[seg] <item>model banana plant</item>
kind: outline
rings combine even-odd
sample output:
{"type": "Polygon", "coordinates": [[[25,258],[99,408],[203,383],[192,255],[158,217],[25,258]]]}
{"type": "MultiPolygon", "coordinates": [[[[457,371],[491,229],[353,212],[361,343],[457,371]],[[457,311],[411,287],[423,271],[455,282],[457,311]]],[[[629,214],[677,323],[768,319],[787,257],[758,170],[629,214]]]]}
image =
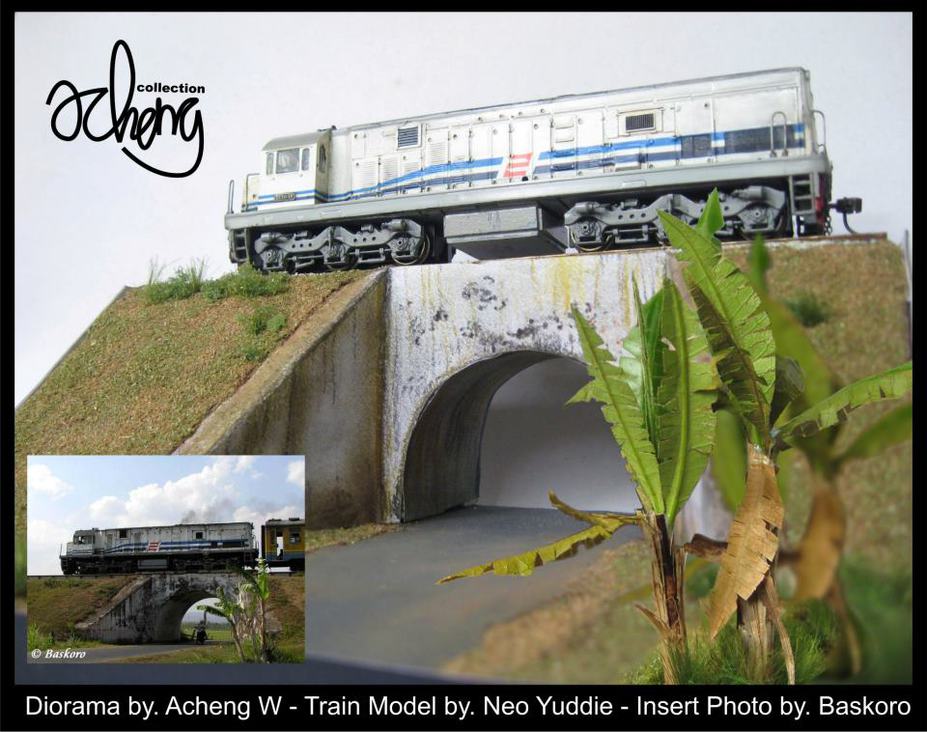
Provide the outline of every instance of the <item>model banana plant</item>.
{"type": "Polygon", "coordinates": [[[697,308],[688,307],[672,280],[665,280],[661,290],[643,305],[635,289],[638,322],[624,341],[621,361],[615,359],[589,322],[574,308],[573,315],[591,381],[569,401],[598,401],[634,480],[641,507],[634,515],[583,511],[567,506],[551,492],[553,506],[590,526],[561,540],[512,557],[498,559],[442,578],[438,583],[491,573],[529,576],[537,566],[575,554],[579,547],[600,544],[625,525],[640,525],[652,546],[653,610],[638,606],[659,631],[665,683],[676,682],[675,660],[687,651],[683,588],[683,569],[686,549],[722,564],[710,599],[709,632],[713,638],[736,610],[754,679],[766,679],[773,637],[778,630],[790,679],[794,679],[791,646],[780,616],[780,608],[771,569],[776,561],[783,511],[774,462],[780,450],[840,422],[852,409],[878,399],[898,397],[911,388],[910,364],[857,383],[785,419],[786,408],[804,392],[801,370],[794,360],[778,355],[769,316],[750,280],[723,256],[715,233],[724,223],[716,190],[694,228],[667,214],[661,214],[662,225],[684,266],[684,280],[697,308]],[[726,543],[703,538],[681,547],[675,543],[672,530],[675,519],[701,475],[712,452],[717,409],[730,410],[746,435],[744,494],[726,543]]]}
{"type": "Polygon", "coordinates": [[[516,556],[495,560],[446,577],[438,582],[491,573],[527,575],[543,564],[575,554],[579,546],[592,546],[606,540],[623,526],[640,525],[652,546],[653,609],[638,606],[660,633],[664,675],[668,683],[675,682],[674,655],[685,652],[686,634],[683,600],[683,552],[673,539],[673,523],[706,466],[712,447],[714,416],[712,406],[717,397],[717,373],[708,351],[706,336],[694,310],[683,300],[674,282],[665,279],[662,289],[643,304],[635,285],[634,294],[638,315],[637,324],[627,336],[620,361],[611,353],[593,327],[575,307],[572,311],[590,380],[568,403],[598,401],[636,486],[641,508],[632,515],[582,511],[566,505],[551,491],[550,500],[557,509],[589,525],[586,529],[553,543],[516,556]]]}
{"type": "MultiPolygon", "coordinates": [[[[759,682],[767,677],[773,640],[777,630],[790,680],[795,680],[791,646],[783,624],[772,570],[778,554],[780,529],[784,512],[776,475],[776,461],[780,451],[805,441],[842,422],[853,409],[878,400],[901,397],[912,388],[910,362],[829,393],[826,374],[815,372],[806,384],[798,359],[805,345],[789,339],[780,326],[780,337],[775,337],[772,322],[782,322],[782,312],[764,292],[722,255],[720,242],[713,235],[724,224],[717,190],[710,197],[696,228],[690,227],[671,216],[661,213],[661,220],[672,245],[679,249],[679,259],[686,264],[684,275],[717,365],[721,381],[719,405],[736,417],[746,438],[744,493],[720,556],[720,569],[709,600],[709,634],[714,638],[735,611],[746,648],[750,675],[759,682]]],[[[706,542],[693,541],[687,548],[708,557],[718,553],[703,551],[706,542]]]]}
{"type": "MultiPolygon", "coordinates": [[[[912,430],[912,405],[905,403],[876,420],[845,449],[838,450],[836,444],[843,423],[808,437],[797,437],[791,442],[806,457],[812,472],[812,504],[808,522],[797,548],[780,554],[780,563],[794,568],[797,582],[794,600],[823,599],[831,605],[840,621],[851,673],[858,673],[862,666],[861,644],[848,612],[837,573],[846,537],[845,507],[836,487],[836,479],[850,461],[871,457],[892,446],[911,439],[912,430]]],[[[844,386],[814,346],[803,327],[784,304],[769,294],[766,281],[769,257],[764,241],[758,236],[750,250],[747,273],[769,316],[779,356],[792,359],[802,368],[804,390],[787,408],[782,421],[789,422],[789,414],[797,415],[841,390],[844,386]]],[[[728,412],[719,412],[712,465],[715,482],[730,507],[735,510],[742,499],[744,490],[743,443],[740,428],[728,412]]],[[[778,460],[780,488],[790,462],[784,455],[778,460]]]]}

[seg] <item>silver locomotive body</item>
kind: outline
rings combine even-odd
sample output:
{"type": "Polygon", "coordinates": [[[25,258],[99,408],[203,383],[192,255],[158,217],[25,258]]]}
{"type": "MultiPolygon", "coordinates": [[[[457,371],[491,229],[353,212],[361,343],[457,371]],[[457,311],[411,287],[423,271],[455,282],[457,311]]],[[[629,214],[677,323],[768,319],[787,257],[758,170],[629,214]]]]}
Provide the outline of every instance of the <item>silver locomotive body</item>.
{"type": "Polygon", "coordinates": [[[65,575],[74,574],[164,571],[203,571],[240,568],[253,565],[257,552],[254,541],[252,524],[247,522],[230,522],[102,529],[77,530],[60,558],[62,571],[65,575]]]}
{"type": "Polygon", "coordinates": [[[726,222],[721,237],[749,237],[755,234],[822,234],[828,224],[832,168],[815,122],[823,117],[814,107],[806,69],[787,68],[424,116],[273,139],[262,151],[262,171],[245,178],[241,211],[233,212],[231,188],[225,221],[232,263],[250,262],[260,270],[346,269],[360,264],[445,262],[457,248],[480,259],[557,252],[570,247],[591,251],[617,246],[654,244],[665,239],[657,212],[664,209],[688,221],[696,220],[710,190],[719,188],[726,222]]]}

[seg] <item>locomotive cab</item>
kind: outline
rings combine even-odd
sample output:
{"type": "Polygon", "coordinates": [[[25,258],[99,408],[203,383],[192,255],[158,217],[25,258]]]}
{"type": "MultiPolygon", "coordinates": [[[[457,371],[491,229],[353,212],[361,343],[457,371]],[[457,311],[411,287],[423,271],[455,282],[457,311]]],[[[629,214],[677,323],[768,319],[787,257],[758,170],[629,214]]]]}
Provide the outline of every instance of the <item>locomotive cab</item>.
{"type": "Polygon", "coordinates": [[[287,204],[297,201],[304,205],[324,202],[328,192],[328,178],[331,141],[330,129],[313,133],[277,138],[268,142],[262,149],[261,173],[250,174],[246,179],[242,207],[242,211],[253,210],[260,206],[262,210],[273,210],[275,204],[287,204]]]}

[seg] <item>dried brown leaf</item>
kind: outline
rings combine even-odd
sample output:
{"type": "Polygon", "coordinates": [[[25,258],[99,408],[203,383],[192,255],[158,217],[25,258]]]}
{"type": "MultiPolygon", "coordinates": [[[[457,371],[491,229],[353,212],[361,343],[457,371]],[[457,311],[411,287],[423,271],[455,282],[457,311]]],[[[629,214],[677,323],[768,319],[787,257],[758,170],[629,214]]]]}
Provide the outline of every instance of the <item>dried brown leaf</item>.
{"type": "Polygon", "coordinates": [[[834,582],[845,539],[846,530],[844,509],[840,497],[832,487],[822,484],[815,490],[809,521],[799,546],[798,557],[795,568],[797,584],[794,600],[825,598],[834,582]]]}
{"type": "Polygon", "coordinates": [[[767,575],[778,548],[777,530],[781,527],[784,511],[777,485],[774,466],[769,458],[757,446],[749,446],[747,481],[744,498],[733,520],[728,539],[728,545],[721,559],[721,566],[710,598],[709,617],[710,637],[714,637],[737,607],[737,597],[748,600],[767,575]]]}

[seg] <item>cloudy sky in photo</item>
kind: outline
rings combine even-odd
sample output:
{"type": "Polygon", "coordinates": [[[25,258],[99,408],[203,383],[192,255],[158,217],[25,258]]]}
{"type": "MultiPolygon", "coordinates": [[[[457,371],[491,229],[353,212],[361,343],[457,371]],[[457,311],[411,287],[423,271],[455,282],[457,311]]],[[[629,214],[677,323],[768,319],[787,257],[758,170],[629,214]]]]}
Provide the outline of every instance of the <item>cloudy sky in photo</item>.
{"type": "Polygon", "coordinates": [[[60,575],[59,552],[78,529],[127,527],[202,522],[250,521],[257,531],[268,518],[304,517],[304,458],[291,456],[29,456],[27,472],[27,571],[29,575],[60,575]]]}

